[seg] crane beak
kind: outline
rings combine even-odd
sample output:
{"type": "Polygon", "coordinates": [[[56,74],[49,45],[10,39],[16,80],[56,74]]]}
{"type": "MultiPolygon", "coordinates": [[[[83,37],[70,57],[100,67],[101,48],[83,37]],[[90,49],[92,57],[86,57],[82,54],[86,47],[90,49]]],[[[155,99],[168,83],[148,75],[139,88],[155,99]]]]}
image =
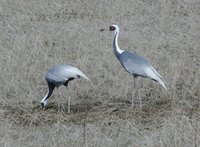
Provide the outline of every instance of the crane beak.
{"type": "Polygon", "coordinates": [[[102,32],[106,30],[103,28],[99,30],[102,32]]]}

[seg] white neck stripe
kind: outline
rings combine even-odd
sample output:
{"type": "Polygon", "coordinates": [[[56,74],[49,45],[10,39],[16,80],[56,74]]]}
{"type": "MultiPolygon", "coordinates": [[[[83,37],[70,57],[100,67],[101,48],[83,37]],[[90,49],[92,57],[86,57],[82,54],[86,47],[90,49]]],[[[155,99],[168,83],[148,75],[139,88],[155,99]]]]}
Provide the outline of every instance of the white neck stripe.
{"type": "Polygon", "coordinates": [[[125,50],[121,50],[118,45],[118,42],[119,30],[116,29],[115,32],[115,38],[114,39],[115,43],[114,41],[116,49],[119,54],[123,53],[124,51],[125,50]]]}

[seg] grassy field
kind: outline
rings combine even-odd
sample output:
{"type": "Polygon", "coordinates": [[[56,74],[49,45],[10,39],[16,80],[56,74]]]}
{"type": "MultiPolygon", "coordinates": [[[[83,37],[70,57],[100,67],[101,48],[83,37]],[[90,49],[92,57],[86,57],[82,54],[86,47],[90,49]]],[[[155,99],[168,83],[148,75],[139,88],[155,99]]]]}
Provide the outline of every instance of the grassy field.
{"type": "Polygon", "coordinates": [[[0,7],[0,92],[0,147],[36,147],[96,146],[114,147],[118,146],[137,147],[167,147],[191,146],[196,147],[200,145],[200,21],[200,2],[196,0],[179,0],[159,1],[137,0],[131,1],[123,0],[16,0],[0,0],[0,7]],[[121,66],[114,55],[112,46],[113,34],[108,29],[111,24],[116,24],[120,26],[119,45],[122,49],[133,51],[149,59],[166,81],[168,92],[161,88],[158,84],[147,79],[138,78],[139,89],[133,90],[133,78],[121,66]],[[49,109],[43,110],[40,106],[40,102],[47,91],[47,85],[44,77],[46,70],[52,66],[61,63],[66,63],[74,65],[81,69],[91,80],[95,86],[95,89],[85,80],[74,80],[68,85],[72,96],[71,105],[71,113],[67,114],[67,105],[68,93],[64,87],[60,87],[60,97],[55,90],[49,101],[49,109]],[[134,97],[134,108],[130,103],[132,96],[134,97]],[[139,104],[139,96],[142,100],[143,108],[139,104]]]}

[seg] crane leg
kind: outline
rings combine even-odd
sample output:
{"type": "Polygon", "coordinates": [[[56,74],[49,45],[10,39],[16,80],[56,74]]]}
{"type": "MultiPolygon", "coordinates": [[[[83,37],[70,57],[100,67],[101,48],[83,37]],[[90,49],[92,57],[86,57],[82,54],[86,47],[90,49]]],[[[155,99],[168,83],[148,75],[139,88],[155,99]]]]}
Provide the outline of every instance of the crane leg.
{"type": "Polygon", "coordinates": [[[132,96],[131,107],[135,106],[134,105],[134,104],[133,101],[134,103],[134,98],[133,98],[135,94],[136,90],[135,88],[136,86],[136,78],[137,77],[133,76],[134,78],[134,82],[133,86],[134,90],[134,94],[132,96]]]}
{"type": "Polygon", "coordinates": [[[66,86],[68,93],[68,113],[70,113],[70,104],[71,96],[70,91],[67,86],[66,86]]]}
{"type": "MultiPolygon", "coordinates": [[[[66,83],[64,85],[66,88],[68,92],[68,113],[70,113],[70,103],[71,97],[70,90],[68,88],[68,82],[70,81],[66,81],[66,83]]],[[[71,79],[72,80],[75,78],[71,79]]]]}
{"type": "Polygon", "coordinates": [[[68,113],[70,113],[70,97],[68,97],[68,113]]]}
{"type": "Polygon", "coordinates": [[[61,112],[61,108],[60,95],[59,88],[57,86],[57,96],[59,104],[58,105],[58,112],[61,112]]]}
{"type": "Polygon", "coordinates": [[[140,108],[142,108],[142,101],[140,93],[140,89],[139,88],[138,93],[140,104],[140,108]]]}
{"type": "MultiPolygon", "coordinates": [[[[133,83],[134,89],[134,95],[135,95],[137,88],[136,80],[137,76],[133,76],[134,78],[134,85],[133,83]]],[[[142,101],[140,95],[140,90],[138,90],[138,94],[140,103],[140,107],[142,108],[142,101]]],[[[135,106],[134,105],[134,96],[132,96],[132,100],[131,107],[135,106]]]]}

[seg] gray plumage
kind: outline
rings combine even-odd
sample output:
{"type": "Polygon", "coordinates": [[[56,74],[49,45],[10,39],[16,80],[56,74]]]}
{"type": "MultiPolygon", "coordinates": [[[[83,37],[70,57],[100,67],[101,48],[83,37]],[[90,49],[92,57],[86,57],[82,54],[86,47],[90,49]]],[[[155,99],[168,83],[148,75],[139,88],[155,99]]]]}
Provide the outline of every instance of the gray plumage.
{"type": "Polygon", "coordinates": [[[119,60],[122,65],[126,71],[135,76],[135,77],[139,76],[143,77],[148,78],[157,82],[166,89],[163,78],[160,75],[151,64],[151,63],[147,61],[144,57],[140,56],[135,53],[129,52],[130,51],[125,51],[120,55],[119,56],[119,60]]]}
{"type": "Polygon", "coordinates": [[[144,71],[144,68],[152,65],[145,59],[145,58],[138,55],[134,53],[127,51],[125,51],[121,54],[120,54],[118,58],[120,62],[127,72],[128,72],[136,76],[141,76],[145,77],[147,76],[144,71]]]}
{"type": "Polygon", "coordinates": [[[77,68],[67,64],[60,64],[62,65],[57,65],[53,67],[48,70],[45,76],[47,81],[50,83],[54,84],[57,88],[58,87],[61,85],[66,85],[69,81],[75,79],[73,78],[78,78],[82,77],[88,80],[90,79],[88,77],[77,68]]]}
{"type": "MultiPolygon", "coordinates": [[[[114,37],[113,46],[114,52],[116,56],[125,70],[134,76],[134,81],[137,76],[139,76],[143,77],[148,78],[159,83],[160,85],[166,89],[167,89],[164,82],[163,78],[161,76],[155,69],[149,61],[143,57],[138,55],[135,53],[128,51],[121,50],[118,45],[119,28],[117,25],[114,25],[110,26],[110,31],[114,31],[114,37]]],[[[134,83],[134,88],[135,86],[135,81],[134,83]]]]}
{"type": "MultiPolygon", "coordinates": [[[[82,72],[77,68],[73,66],[66,64],[60,64],[62,65],[57,65],[53,67],[48,70],[45,76],[48,86],[48,91],[44,98],[42,99],[41,103],[42,107],[45,107],[47,105],[47,101],[50,96],[51,96],[54,89],[56,87],[58,88],[59,86],[64,85],[67,89],[68,83],[68,82],[75,79],[76,78],[80,78],[82,77],[90,81],[91,82],[89,78],[82,72]]],[[[70,98],[69,96],[68,103],[68,112],[70,112],[70,98]]]]}

